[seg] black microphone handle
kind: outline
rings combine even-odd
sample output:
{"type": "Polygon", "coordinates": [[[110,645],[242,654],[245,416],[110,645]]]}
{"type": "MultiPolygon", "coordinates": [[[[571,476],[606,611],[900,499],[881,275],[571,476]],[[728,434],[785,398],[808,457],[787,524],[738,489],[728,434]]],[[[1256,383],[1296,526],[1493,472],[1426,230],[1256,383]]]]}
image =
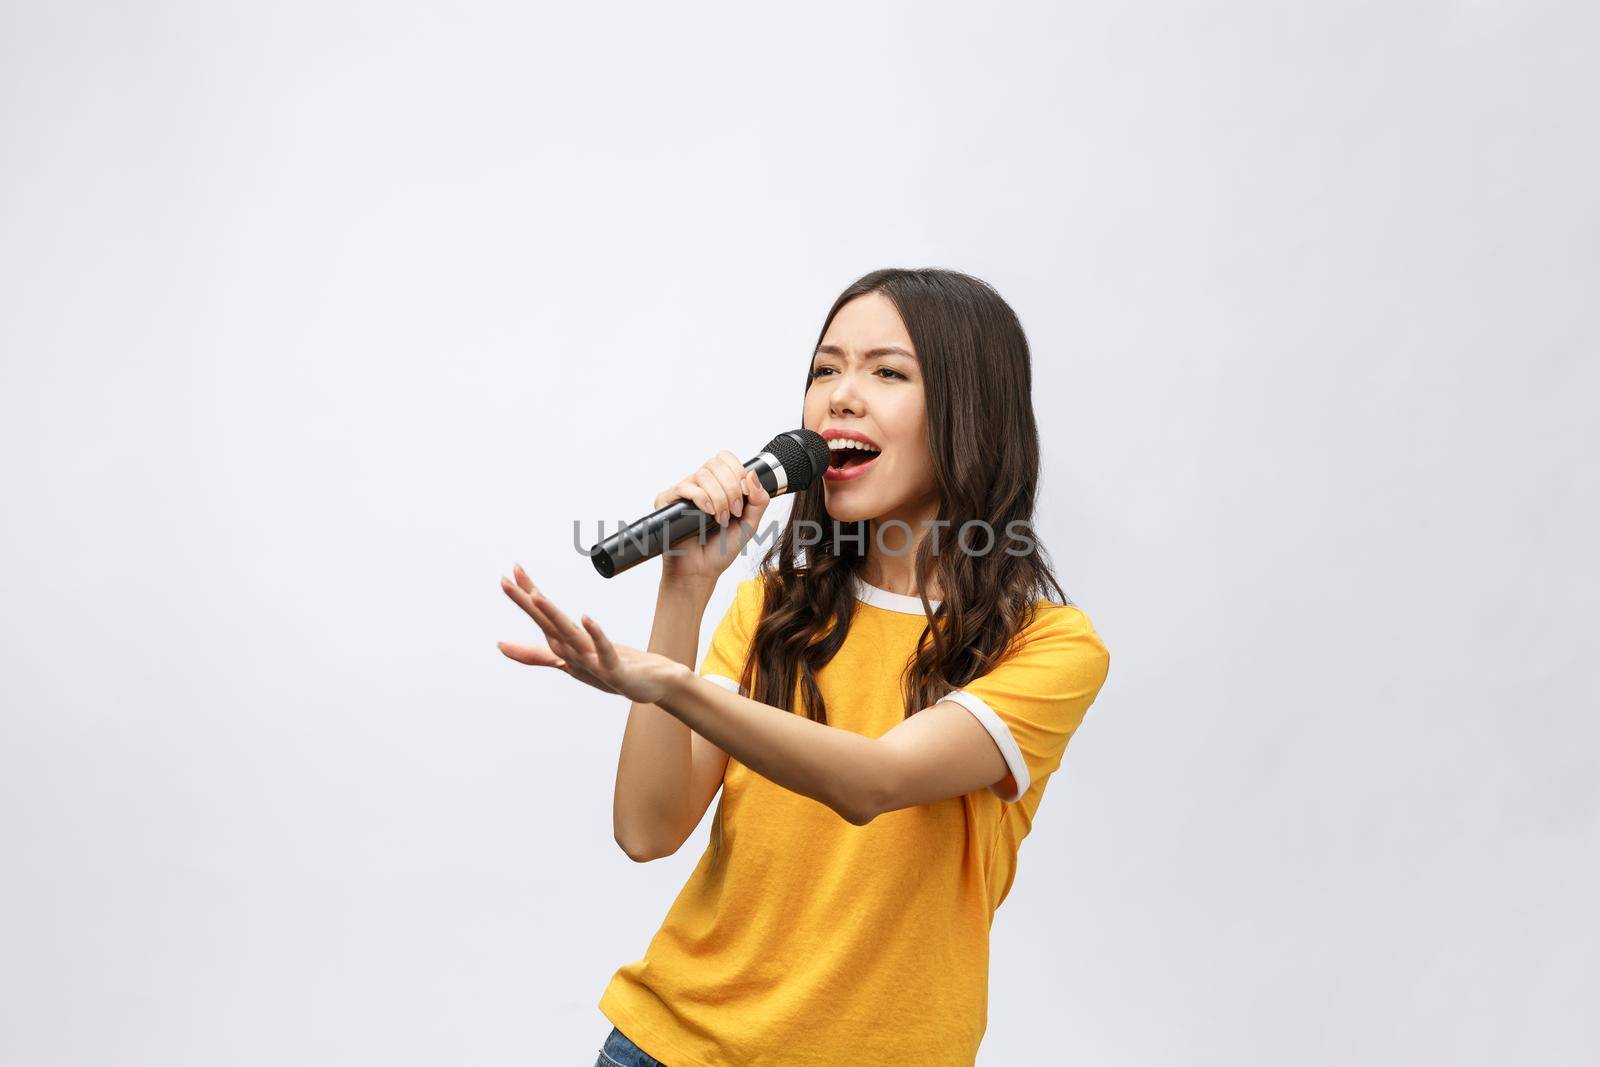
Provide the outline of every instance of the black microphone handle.
{"type": "MultiPolygon", "coordinates": [[[[706,513],[690,500],[678,499],[640,519],[623,527],[591,548],[589,554],[596,569],[602,576],[610,578],[661,554],[666,547],[690,536],[702,536],[709,542],[725,529],[728,537],[738,536],[735,524],[739,517],[731,516],[728,527],[719,527],[714,516],[706,513]]],[[[770,453],[764,452],[744,464],[745,471],[755,471],[761,483],[770,495],[776,496],[788,490],[787,479],[781,467],[770,453]]]]}

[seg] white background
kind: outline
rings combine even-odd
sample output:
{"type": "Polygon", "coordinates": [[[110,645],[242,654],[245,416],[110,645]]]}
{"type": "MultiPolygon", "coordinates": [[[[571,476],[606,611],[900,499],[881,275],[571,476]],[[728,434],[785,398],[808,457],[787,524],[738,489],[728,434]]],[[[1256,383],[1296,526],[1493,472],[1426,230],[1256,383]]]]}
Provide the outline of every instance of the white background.
{"type": "MultiPolygon", "coordinates": [[[[708,820],[675,857],[637,866],[611,840],[611,794],[626,705],[555,674],[507,662],[494,642],[538,635],[497,586],[519,559],[567,611],[591,613],[627,643],[646,642],[657,564],[605,582],[573,548],[572,522],[638,518],[656,493],[724,447],[744,457],[799,421],[803,369],[830,302],[856,276],[885,265],[957,268],[992,282],[1020,314],[1033,347],[1046,467],[1039,526],[1062,580],[1113,650],[1111,676],[1048,793],[993,933],[990,1020],[978,1064],[1580,1064],[1600,1059],[1594,635],[1600,224],[1594,14],[1579,3],[597,5],[6,4],[0,20],[0,410],[4,711],[0,727],[0,1059],[9,1064],[589,1064],[610,1026],[595,1005],[613,970],[639,956],[703,848],[708,820]]],[[[706,637],[753,558],[723,576],[706,637]]]]}

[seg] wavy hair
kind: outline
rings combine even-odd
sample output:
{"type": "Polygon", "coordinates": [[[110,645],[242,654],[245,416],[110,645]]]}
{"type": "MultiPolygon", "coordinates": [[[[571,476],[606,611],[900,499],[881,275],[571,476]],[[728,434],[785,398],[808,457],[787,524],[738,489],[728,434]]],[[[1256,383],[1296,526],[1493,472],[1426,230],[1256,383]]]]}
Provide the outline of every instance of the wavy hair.
{"type": "MultiPolygon", "coordinates": [[[[918,355],[924,386],[929,448],[939,501],[938,517],[953,535],[973,519],[988,522],[994,550],[972,555],[953,536],[934,553],[932,536],[921,539],[913,567],[927,622],[903,674],[901,687],[907,718],[991,669],[1008,651],[1013,638],[1031,622],[1040,599],[1069,603],[1031,529],[1039,482],[1040,446],[1031,395],[1031,365],[1028,343],[1016,314],[991,286],[971,276],[949,270],[888,268],[866,274],[840,293],[822,324],[818,346],[837,312],[852,299],[875,292],[889,299],[899,312],[918,355]],[[999,550],[999,530],[1013,532],[1018,521],[1027,529],[1027,551],[1020,554],[999,550]],[[932,609],[926,591],[934,574],[943,597],[932,609]]],[[[822,478],[796,495],[788,522],[761,560],[756,575],[763,588],[762,610],[744,667],[742,683],[754,700],[791,711],[796,692],[809,719],[826,724],[828,713],[815,677],[841,648],[857,603],[853,587],[875,519],[840,524],[827,513],[822,478]],[[819,544],[803,544],[795,530],[800,524],[823,535],[819,544]]]]}

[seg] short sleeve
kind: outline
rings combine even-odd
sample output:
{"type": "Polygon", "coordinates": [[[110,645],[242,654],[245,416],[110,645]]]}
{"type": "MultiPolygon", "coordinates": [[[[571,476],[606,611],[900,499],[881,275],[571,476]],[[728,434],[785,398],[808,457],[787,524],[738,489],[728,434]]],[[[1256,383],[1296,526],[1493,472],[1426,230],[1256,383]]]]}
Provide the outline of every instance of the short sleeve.
{"type": "Polygon", "coordinates": [[[1100,691],[1109,671],[1109,653],[1085,613],[1073,606],[1045,605],[1018,637],[1009,654],[992,669],[944,698],[968,709],[987,729],[1007,762],[1009,774],[989,789],[1007,803],[1020,799],[1032,785],[1058,768],[1069,740],[1100,691]]]}
{"type": "Polygon", "coordinates": [[[739,583],[732,603],[715,629],[697,672],[706,679],[742,695],[749,695],[739,682],[762,605],[761,585],[758,578],[749,578],[739,583]]]}

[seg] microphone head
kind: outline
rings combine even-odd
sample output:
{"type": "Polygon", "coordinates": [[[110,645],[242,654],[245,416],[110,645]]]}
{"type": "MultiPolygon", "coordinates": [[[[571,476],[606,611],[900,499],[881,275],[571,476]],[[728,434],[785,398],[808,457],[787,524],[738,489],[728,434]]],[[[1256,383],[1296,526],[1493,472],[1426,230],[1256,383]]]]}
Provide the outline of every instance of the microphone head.
{"type": "Polygon", "coordinates": [[[762,449],[774,456],[782,467],[787,479],[788,491],[793,492],[805,489],[829,467],[831,460],[830,450],[825,439],[817,432],[802,428],[777,435],[762,449]]]}

